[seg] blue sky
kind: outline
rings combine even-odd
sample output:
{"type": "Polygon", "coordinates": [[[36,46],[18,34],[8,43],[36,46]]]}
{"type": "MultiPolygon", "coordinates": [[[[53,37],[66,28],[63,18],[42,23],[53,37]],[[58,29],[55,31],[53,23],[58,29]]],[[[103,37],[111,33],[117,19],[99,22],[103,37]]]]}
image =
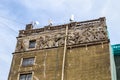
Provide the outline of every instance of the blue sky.
{"type": "Polygon", "coordinates": [[[106,17],[110,40],[111,40],[111,44],[115,44],[120,43],[120,23],[119,25],[120,18],[119,13],[120,15],[120,1],[118,0],[0,0],[0,46],[0,80],[7,80],[8,75],[11,63],[12,57],[12,53],[14,52],[16,44],[16,38],[18,35],[18,31],[25,28],[25,25],[33,21],[39,21],[40,24],[36,27],[42,27],[46,25],[48,25],[48,20],[52,19],[53,23],[53,25],[68,23],[70,18],[71,14],[74,14],[75,18],[75,21],[81,21],[93,19],[101,17],[106,17]]]}

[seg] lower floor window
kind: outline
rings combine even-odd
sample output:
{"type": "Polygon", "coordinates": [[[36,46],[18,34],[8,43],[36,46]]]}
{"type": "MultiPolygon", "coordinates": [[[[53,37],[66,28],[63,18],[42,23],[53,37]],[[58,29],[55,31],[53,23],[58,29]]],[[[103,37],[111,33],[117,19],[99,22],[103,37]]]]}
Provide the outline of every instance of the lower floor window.
{"type": "Polygon", "coordinates": [[[19,80],[32,80],[32,73],[29,73],[25,74],[20,74],[20,76],[19,80]]]}
{"type": "Polygon", "coordinates": [[[32,58],[23,58],[22,66],[29,66],[34,64],[34,57],[30,57],[32,58]]]}

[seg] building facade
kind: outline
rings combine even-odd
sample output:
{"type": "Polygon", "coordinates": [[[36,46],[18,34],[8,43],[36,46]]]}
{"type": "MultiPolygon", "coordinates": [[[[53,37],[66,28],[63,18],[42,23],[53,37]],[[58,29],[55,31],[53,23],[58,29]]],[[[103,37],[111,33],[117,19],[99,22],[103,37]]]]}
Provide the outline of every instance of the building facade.
{"type": "Polygon", "coordinates": [[[120,80],[120,44],[114,44],[116,45],[112,45],[113,52],[115,64],[116,68],[116,72],[117,80],[120,80]]]}
{"type": "Polygon", "coordinates": [[[67,24],[59,25],[55,26],[49,25],[42,28],[37,29],[33,29],[33,25],[31,24],[26,25],[26,29],[24,30],[20,30],[17,39],[17,43],[15,52],[13,53],[13,57],[11,65],[11,67],[9,75],[8,80],[113,80],[111,79],[110,60],[110,52],[109,48],[110,42],[108,37],[107,30],[106,21],[104,17],[103,17],[96,19],[92,20],[77,22],[71,22],[67,24]]]}

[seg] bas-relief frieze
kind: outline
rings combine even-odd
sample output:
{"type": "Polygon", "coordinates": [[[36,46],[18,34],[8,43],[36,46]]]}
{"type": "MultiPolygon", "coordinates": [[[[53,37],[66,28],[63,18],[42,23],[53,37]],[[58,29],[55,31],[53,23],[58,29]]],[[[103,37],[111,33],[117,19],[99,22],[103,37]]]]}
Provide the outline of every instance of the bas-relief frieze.
{"type": "MultiPolygon", "coordinates": [[[[101,26],[95,25],[97,26],[93,26],[83,27],[79,26],[72,28],[68,30],[67,41],[67,45],[71,45],[83,43],[95,41],[103,40],[107,39],[107,31],[105,26],[101,26]]],[[[55,32],[55,35],[54,32],[55,31],[52,31],[43,35],[41,34],[39,35],[40,34],[35,34],[38,35],[37,41],[37,43],[35,43],[39,46],[38,49],[48,48],[62,46],[64,45],[65,33],[65,29],[64,31],[58,30],[58,32],[55,32]]],[[[22,40],[23,39],[19,40],[18,41],[17,47],[16,51],[26,50],[30,50],[26,48],[28,48],[28,46],[24,46],[29,44],[29,39],[28,42],[25,43],[24,39],[22,40]]],[[[34,39],[34,37],[30,38],[33,39],[34,39]]]]}

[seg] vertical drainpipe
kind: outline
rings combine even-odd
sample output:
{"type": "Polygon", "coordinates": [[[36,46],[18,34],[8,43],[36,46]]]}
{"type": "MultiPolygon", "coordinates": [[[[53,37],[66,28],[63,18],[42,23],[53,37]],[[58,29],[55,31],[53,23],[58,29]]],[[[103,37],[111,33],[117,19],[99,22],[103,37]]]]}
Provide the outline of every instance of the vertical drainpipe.
{"type": "Polygon", "coordinates": [[[67,39],[68,29],[68,25],[66,25],[66,31],[65,38],[64,49],[63,58],[62,67],[62,71],[61,80],[64,80],[64,73],[65,65],[65,61],[66,51],[67,39]]]}

